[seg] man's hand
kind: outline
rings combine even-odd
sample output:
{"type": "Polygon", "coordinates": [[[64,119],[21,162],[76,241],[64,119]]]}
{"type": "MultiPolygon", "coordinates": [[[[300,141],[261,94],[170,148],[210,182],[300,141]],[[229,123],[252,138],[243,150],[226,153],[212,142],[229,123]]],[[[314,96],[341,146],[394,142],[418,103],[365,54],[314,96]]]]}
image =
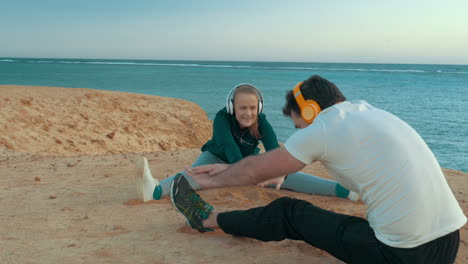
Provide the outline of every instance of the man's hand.
{"type": "Polygon", "coordinates": [[[262,182],[257,184],[257,186],[263,187],[271,185],[275,185],[275,189],[278,190],[279,190],[283,182],[284,182],[285,176],[280,176],[282,177],[279,177],[262,182]]]}
{"type": "Polygon", "coordinates": [[[211,164],[199,166],[188,168],[186,168],[186,171],[191,173],[192,174],[208,174],[211,176],[212,176],[222,171],[231,166],[230,164],[223,164],[219,163],[221,164],[211,164]]]}
{"type": "Polygon", "coordinates": [[[190,168],[186,168],[186,174],[189,176],[198,184],[204,189],[208,188],[217,187],[214,182],[212,178],[213,175],[215,175],[231,166],[230,164],[211,164],[207,165],[204,165],[190,168]]]}
{"type": "Polygon", "coordinates": [[[289,153],[286,149],[281,147],[258,155],[251,155],[232,165],[222,164],[214,164],[190,168],[186,170],[187,175],[193,178],[194,181],[200,185],[202,189],[221,187],[251,185],[260,182],[264,185],[270,184],[275,184],[278,189],[284,180],[284,177],[279,177],[301,170],[306,164],[297,159],[289,153]],[[276,179],[273,181],[270,179],[276,179]]]}

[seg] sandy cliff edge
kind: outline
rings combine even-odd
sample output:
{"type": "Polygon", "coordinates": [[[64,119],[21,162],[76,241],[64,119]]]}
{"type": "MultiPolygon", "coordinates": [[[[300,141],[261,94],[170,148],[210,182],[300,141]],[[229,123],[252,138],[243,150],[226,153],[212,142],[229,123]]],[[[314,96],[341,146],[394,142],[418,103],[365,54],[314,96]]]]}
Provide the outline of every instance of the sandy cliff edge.
{"type": "Polygon", "coordinates": [[[130,153],[171,150],[200,147],[211,135],[211,123],[205,111],[195,103],[177,99],[129,93],[77,88],[10,86],[0,85],[0,146],[16,151],[46,156],[104,155],[105,154],[130,153]]]}

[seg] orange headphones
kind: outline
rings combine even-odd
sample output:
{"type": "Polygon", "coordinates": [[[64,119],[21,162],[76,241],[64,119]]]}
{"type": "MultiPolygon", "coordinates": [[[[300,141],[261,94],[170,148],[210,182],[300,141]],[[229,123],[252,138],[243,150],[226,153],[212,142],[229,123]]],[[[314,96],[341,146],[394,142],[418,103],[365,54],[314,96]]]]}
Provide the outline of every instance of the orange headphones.
{"type": "Polygon", "coordinates": [[[321,109],[319,105],[316,101],[312,100],[305,100],[300,90],[300,86],[304,83],[302,82],[298,83],[293,90],[296,102],[298,103],[301,113],[300,113],[303,120],[309,124],[311,124],[316,117],[321,111],[321,109]]]}

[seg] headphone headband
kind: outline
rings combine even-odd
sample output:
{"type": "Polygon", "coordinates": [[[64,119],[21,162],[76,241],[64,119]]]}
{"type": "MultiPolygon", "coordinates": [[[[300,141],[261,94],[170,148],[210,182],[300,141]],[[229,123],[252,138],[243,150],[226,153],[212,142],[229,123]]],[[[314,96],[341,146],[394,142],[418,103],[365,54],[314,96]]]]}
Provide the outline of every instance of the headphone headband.
{"type": "Polygon", "coordinates": [[[303,120],[309,124],[311,124],[316,117],[321,111],[321,109],[317,102],[313,100],[305,100],[301,92],[300,87],[302,86],[303,82],[301,82],[297,84],[293,90],[293,94],[298,105],[300,109],[300,114],[303,120]]]}
{"type": "Polygon", "coordinates": [[[232,88],[228,95],[226,99],[226,108],[228,113],[232,115],[234,114],[234,96],[236,92],[237,88],[238,88],[245,85],[254,88],[258,97],[258,114],[260,114],[263,110],[263,99],[260,90],[254,86],[250,84],[246,83],[241,83],[232,88]]]}

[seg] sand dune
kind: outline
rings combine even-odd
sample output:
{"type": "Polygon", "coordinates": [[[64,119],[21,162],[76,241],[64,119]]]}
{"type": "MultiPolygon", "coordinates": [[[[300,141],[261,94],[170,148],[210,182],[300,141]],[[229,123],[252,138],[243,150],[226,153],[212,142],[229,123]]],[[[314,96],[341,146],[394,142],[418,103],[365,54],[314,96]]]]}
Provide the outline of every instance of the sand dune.
{"type": "Polygon", "coordinates": [[[106,154],[127,153],[172,150],[197,147],[203,144],[211,135],[211,122],[204,111],[196,104],[183,100],[136,94],[88,89],[76,89],[52,87],[40,87],[10,86],[0,85],[0,145],[12,150],[46,156],[102,155],[106,154]]]}
{"type": "MultiPolygon", "coordinates": [[[[0,199],[2,206],[0,214],[0,263],[7,263],[269,263],[342,263],[326,253],[300,241],[264,242],[227,235],[219,231],[201,234],[186,227],[184,219],[173,209],[169,198],[145,203],[135,200],[136,193],[133,178],[137,171],[135,164],[142,156],[146,156],[155,177],[161,180],[177,172],[186,165],[190,165],[200,152],[198,148],[210,137],[211,124],[204,112],[196,104],[175,99],[84,89],[0,86],[0,199]],[[182,124],[188,129],[175,129],[182,124]]],[[[263,205],[281,196],[289,196],[307,200],[319,206],[339,212],[361,216],[365,216],[365,205],[342,199],[295,193],[251,186],[200,191],[203,197],[219,209],[238,209],[263,205]]],[[[467,199],[468,173],[444,169],[448,181],[466,215],[468,211],[467,199]]],[[[456,264],[468,263],[468,227],[462,228],[460,248],[456,264]]],[[[307,167],[304,171],[324,177],[330,177],[319,162],[307,167]]]]}

